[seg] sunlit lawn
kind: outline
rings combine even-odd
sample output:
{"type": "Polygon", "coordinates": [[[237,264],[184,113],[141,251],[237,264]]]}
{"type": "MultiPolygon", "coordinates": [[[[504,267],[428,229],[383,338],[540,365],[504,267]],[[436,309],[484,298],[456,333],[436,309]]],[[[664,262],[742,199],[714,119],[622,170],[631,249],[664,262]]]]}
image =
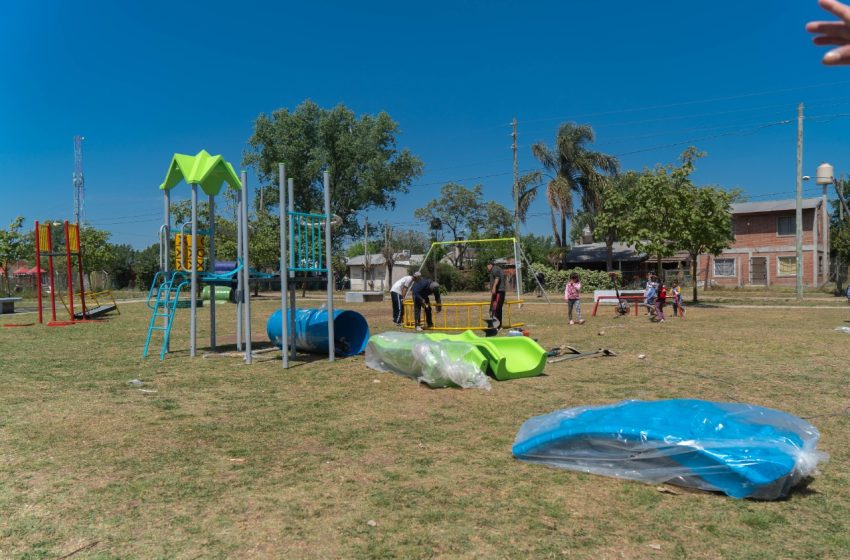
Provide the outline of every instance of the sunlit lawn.
{"type": "MultiPolygon", "coordinates": [[[[564,304],[531,298],[520,314],[545,348],[568,344],[590,351],[605,345],[620,356],[549,364],[543,377],[493,383],[492,391],[426,388],[404,378],[366,369],[362,356],[333,362],[314,356],[284,372],[277,353],[261,354],[250,367],[234,357],[187,357],[187,313],[181,315],[167,360],[139,358],[149,317],[144,304],[127,304],[108,322],[60,328],[0,328],[0,558],[56,558],[78,551],[72,558],[722,558],[850,558],[850,424],[847,382],[850,335],[832,330],[850,320],[849,308],[821,309],[692,307],[686,319],[651,325],[644,316],[615,319],[609,308],[582,326],[566,327],[564,304]],[[809,418],[822,432],[821,448],[832,455],[812,484],[785,501],[764,503],[574,473],[515,461],[509,452],[517,429],[528,417],[576,405],[675,397],[752,402],[809,418]]],[[[391,327],[389,304],[336,304],[365,314],[375,334],[391,327]]],[[[254,301],[254,340],[265,342],[265,320],[277,301],[271,296],[254,301]]],[[[219,309],[219,341],[234,342],[234,307],[219,309]]],[[[0,316],[0,323],[33,321],[34,315],[0,316]]],[[[201,331],[207,332],[206,312],[201,313],[201,331]]]]}

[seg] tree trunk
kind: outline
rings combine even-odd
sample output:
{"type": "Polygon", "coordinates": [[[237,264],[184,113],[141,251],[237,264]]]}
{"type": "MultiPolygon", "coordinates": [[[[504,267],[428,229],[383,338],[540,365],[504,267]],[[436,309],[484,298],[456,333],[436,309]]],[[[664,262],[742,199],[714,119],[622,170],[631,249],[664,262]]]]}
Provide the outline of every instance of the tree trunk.
{"type": "Polygon", "coordinates": [[[709,275],[710,265],[711,255],[707,254],[706,267],[704,285],[704,291],[708,290],[709,286],[709,275]]]}
{"type": "Polygon", "coordinates": [[[565,247],[567,245],[566,240],[567,242],[566,223],[566,215],[563,211],[561,214],[561,231],[562,247],[565,247]]]}
{"type": "Polygon", "coordinates": [[[613,269],[613,250],[614,234],[610,230],[606,238],[606,268],[607,272],[611,272],[613,269]]]}
{"type": "Polygon", "coordinates": [[[659,255],[657,255],[656,272],[656,273],[659,279],[659,281],[663,281],[662,274],[663,269],[662,262],[662,258],[659,253],[659,255]]]}
{"type": "Polygon", "coordinates": [[[698,255],[691,255],[692,259],[693,298],[693,303],[698,303],[698,280],[697,276],[698,272],[698,255]]]}

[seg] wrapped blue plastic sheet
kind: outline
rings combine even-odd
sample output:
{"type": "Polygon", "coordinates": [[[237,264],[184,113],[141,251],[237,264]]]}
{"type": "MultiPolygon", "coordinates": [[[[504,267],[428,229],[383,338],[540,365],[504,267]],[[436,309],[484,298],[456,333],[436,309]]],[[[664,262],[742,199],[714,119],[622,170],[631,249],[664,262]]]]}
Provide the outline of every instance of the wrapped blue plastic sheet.
{"type": "Polygon", "coordinates": [[[530,419],[520,428],[513,446],[513,454],[518,459],[578,471],[634,480],[655,484],[666,483],[724,493],[732,497],[771,500],[786,496],[792,487],[816,472],[817,464],[829,457],[816,449],[820,432],[811,424],[785,412],[748,404],[679,399],[656,401],[629,400],[610,405],[581,407],[560,410],[530,419]]]}

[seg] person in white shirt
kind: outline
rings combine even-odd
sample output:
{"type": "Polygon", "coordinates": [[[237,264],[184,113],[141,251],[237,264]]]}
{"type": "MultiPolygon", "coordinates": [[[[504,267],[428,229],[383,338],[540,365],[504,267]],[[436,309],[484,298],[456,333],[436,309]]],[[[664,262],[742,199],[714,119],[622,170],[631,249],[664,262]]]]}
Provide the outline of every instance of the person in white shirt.
{"type": "Polygon", "coordinates": [[[410,275],[406,275],[393,284],[390,292],[392,304],[393,322],[398,326],[402,326],[403,314],[403,301],[415,281],[421,278],[421,273],[417,271],[410,275]]]}

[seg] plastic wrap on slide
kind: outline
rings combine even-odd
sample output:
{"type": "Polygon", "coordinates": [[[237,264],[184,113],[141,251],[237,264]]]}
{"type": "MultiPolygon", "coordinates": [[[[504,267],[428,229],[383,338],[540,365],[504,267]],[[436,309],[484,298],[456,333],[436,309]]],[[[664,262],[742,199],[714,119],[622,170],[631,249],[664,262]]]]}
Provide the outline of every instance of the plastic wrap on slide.
{"type": "Polygon", "coordinates": [[[676,399],[657,401],[624,401],[610,405],[577,407],[531,418],[522,425],[513,444],[513,454],[518,459],[573,470],[652,483],[668,483],[705,490],[722,492],[732,497],[771,500],[786,496],[792,487],[816,472],[817,464],[828,457],[816,449],[819,438],[819,431],[806,421],[781,411],[743,403],[727,403],[698,400],[676,399]]]}
{"type": "Polygon", "coordinates": [[[426,335],[398,332],[388,332],[372,336],[366,347],[365,360],[368,367],[380,371],[387,371],[415,379],[432,387],[458,386],[465,388],[483,388],[490,391],[491,385],[486,375],[487,359],[473,344],[453,341],[433,341],[426,335]]]}

